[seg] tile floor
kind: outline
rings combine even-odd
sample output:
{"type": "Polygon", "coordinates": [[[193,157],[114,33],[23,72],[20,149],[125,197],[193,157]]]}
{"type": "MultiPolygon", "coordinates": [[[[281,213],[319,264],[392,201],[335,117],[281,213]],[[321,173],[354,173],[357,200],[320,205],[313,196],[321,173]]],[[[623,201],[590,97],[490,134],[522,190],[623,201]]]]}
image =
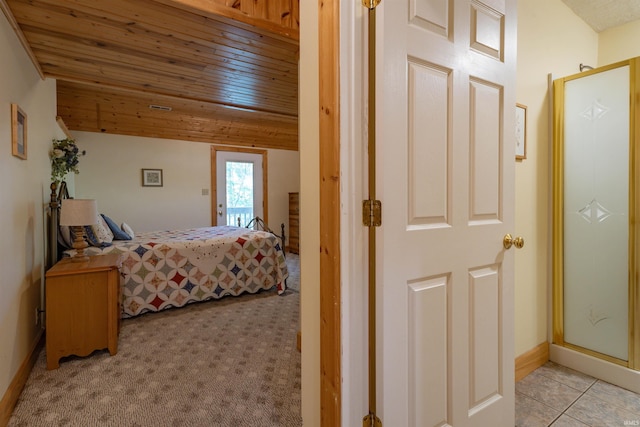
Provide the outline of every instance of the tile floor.
{"type": "Polygon", "coordinates": [[[556,364],[549,361],[516,384],[516,427],[607,427],[640,426],[640,395],[617,387],[589,376],[556,364]]]}

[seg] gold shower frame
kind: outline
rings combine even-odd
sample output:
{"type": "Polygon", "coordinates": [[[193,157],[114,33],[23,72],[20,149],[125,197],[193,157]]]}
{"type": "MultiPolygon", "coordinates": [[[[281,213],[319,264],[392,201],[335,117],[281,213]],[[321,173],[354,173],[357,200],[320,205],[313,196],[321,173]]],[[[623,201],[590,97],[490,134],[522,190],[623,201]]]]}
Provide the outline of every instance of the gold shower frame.
{"type": "Polygon", "coordinates": [[[553,285],[552,290],[553,305],[552,309],[553,319],[552,328],[554,344],[578,351],[631,369],[640,370],[640,317],[634,312],[640,305],[640,293],[638,289],[638,265],[640,261],[636,245],[640,240],[638,233],[640,227],[636,227],[637,215],[640,210],[640,197],[636,197],[636,189],[640,189],[640,179],[636,165],[640,165],[640,150],[635,147],[640,141],[640,126],[635,125],[640,122],[640,58],[638,57],[558,79],[553,82],[553,182],[553,215],[552,238],[553,245],[552,274],[553,285]],[[563,175],[564,167],[564,86],[566,82],[620,67],[629,65],[630,79],[629,181],[629,189],[628,290],[628,311],[629,315],[628,336],[628,361],[617,358],[565,342],[564,337],[564,221],[564,188],[563,175]]]}

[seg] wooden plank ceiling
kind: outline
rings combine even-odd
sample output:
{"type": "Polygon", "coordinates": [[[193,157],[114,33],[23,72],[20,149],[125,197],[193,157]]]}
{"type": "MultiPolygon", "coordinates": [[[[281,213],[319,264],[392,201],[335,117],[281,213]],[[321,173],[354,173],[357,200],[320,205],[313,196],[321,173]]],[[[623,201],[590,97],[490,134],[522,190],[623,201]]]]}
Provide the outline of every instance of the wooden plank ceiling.
{"type": "Polygon", "coordinates": [[[76,130],[294,150],[298,150],[298,80],[299,24],[298,0],[0,0],[0,4],[25,44],[42,75],[57,79],[58,113],[71,131],[76,130]]]}

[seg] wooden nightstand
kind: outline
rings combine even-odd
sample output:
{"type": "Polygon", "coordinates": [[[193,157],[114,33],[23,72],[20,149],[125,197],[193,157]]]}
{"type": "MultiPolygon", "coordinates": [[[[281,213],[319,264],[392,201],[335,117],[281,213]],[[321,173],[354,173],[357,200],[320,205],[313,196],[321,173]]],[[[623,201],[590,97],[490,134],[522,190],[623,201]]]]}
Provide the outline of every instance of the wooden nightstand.
{"type": "Polygon", "coordinates": [[[91,256],[88,261],[75,262],[68,258],[63,259],[46,272],[46,343],[47,369],[59,368],[59,358],[71,355],[86,356],[96,350],[107,348],[112,356],[117,353],[118,337],[120,325],[120,255],[110,253],[109,255],[91,256]]]}

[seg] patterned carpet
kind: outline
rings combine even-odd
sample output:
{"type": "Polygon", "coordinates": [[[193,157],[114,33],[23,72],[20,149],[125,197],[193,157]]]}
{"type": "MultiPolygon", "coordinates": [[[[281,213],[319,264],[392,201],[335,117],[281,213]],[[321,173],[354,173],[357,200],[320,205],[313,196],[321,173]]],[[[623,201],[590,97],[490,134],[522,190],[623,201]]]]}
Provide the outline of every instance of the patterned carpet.
{"type": "Polygon", "coordinates": [[[10,426],[301,426],[300,405],[300,354],[296,349],[296,334],[299,328],[299,260],[296,255],[286,254],[290,277],[287,282],[291,288],[279,297],[275,290],[190,305],[182,308],[144,315],[123,321],[117,355],[110,357],[105,349],[85,358],[71,357],[61,359],[60,369],[47,371],[45,350],[41,352],[10,420],[10,426]]]}

